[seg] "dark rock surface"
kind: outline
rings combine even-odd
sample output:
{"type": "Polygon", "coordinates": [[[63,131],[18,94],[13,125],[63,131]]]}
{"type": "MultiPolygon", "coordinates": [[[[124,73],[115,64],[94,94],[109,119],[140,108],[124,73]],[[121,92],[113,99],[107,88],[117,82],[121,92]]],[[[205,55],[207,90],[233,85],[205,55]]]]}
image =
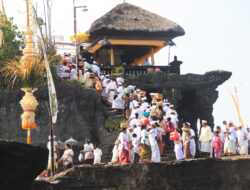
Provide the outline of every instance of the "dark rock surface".
{"type": "Polygon", "coordinates": [[[46,149],[39,147],[29,145],[15,142],[7,141],[0,140],[0,180],[0,190],[29,190],[33,181],[47,166],[48,152],[46,149]]]}
{"type": "Polygon", "coordinates": [[[232,74],[231,72],[221,71],[212,71],[204,74],[205,75],[191,74],[182,75],[174,74],[167,74],[159,72],[155,72],[146,74],[125,76],[127,84],[132,84],[148,92],[160,92],[164,94],[172,104],[174,104],[179,116],[180,123],[187,121],[191,123],[191,126],[196,132],[197,128],[197,123],[198,119],[203,120],[207,120],[209,125],[212,127],[214,126],[213,110],[213,105],[216,101],[218,97],[218,92],[216,88],[230,78],[232,74]]]}
{"type": "MultiPolygon", "coordinates": [[[[102,105],[98,103],[97,95],[94,90],[86,89],[73,83],[66,82],[56,83],[57,96],[59,105],[59,109],[58,120],[55,126],[54,131],[55,134],[62,142],[72,137],[82,142],[85,138],[89,137],[98,142],[98,127],[104,123],[104,118],[102,109],[102,105]]],[[[21,142],[26,142],[26,138],[27,132],[21,128],[21,119],[22,109],[19,103],[24,94],[22,91],[17,90],[10,92],[0,91],[0,138],[15,140],[21,142]]],[[[47,86],[41,88],[35,94],[39,104],[36,110],[36,116],[37,128],[31,131],[31,138],[32,144],[39,144],[44,145],[47,143],[49,132],[49,125],[50,127],[48,112],[46,105],[48,101],[48,91],[47,86]]]]}
{"type": "Polygon", "coordinates": [[[36,190],[76,190],[80,189],[97,190],[175,190],[246,190],[250,189],[250,178],[249,174],[250,166],[250,157],[238,157],[215,159],[202,159],[187,161],[156,163],[131,164],[114,166],[102,165],[92,167],[88,166],[77,166],[56,176],[45,182],[35,182],[33,189],[36,190]]]}
{"type": "MultiPolygon", "coordinates": [[[[126,83],[135,85],[140,88],[148,92],[162,92],[177,109],[181,126],[183,121],[188,121],[192,124],[192,128],[196,131],[197,119],[203,119],[207,120],[209,125],[213,128],[213,105],[218,97],[218,91],[215,89],[224,82],[229,79],[232,73],[224,71],[213,71],[203,75],[191,74],[182,75],[161,73],[152,73],[137,75],[125,75],[126,83]]],[[[86,89],[71,82],[57,82],[56,87],[59,105],[59,111],[57,124],[55,126],[55,136],[63,142],[69,138],[72,137],[82,143],[86,137],[92,139],[92,141],[100,143],[105,157],[111,154],[114,142],[118,135],[117,133],[110,133],[101,128],[104,126],[105,120],[108,116],[107,111],[101,102],[97,99],[97,95],[94,90],[86,89]]],[[[26,138],[27,132],[21,129],[21,121],[20,117],[22,110],[19,102],[25,93],[17,89],[11,92],[4,91],[0,91],[0,138],[7,140],[9,139],[21,142],[26,142],[26,138]]],[[[31,131],[32,144],[46,145],[49,133],[49,123],[48,112],[46,106],[46,102],[48,102],[48,93],[47,86],[40,88],[35,94],[39,103],[36,114],[37,129],[31,131]]]]}

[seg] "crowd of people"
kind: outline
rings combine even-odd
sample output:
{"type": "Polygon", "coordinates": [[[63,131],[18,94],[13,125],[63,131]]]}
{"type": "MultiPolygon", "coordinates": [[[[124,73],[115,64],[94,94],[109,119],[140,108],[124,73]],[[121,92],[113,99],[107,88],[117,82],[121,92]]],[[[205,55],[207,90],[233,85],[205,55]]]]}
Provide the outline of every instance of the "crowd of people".
{"type": "MultiPolygon", "coordinates": [[[[175,154],[177,160],[181,160],[194,159],[198,152],[205,155],[205,157],[213,157],[232,156],[238,154],[243,155],[247,155],[250,141],[250,127],[235,126],[231,120],[228,124],[225,120],[222,126],[218,126],[213,129],[207,125],[207,120],[202,120],[202,128],[195,133],[189,122],[184,122],[182,127],[179,125],[178,114],[173,105],[159,93],[148,93],[132,85],[127,85],[122,77],[115,78],[109,75],[105,75],[101,72],[96,62],[89,64],[86,59],[82,59],[79,64],[80,72],[79,71],[80,82],[91,88],[96,89],[99,98],[106,102],[106,104],[112,108],[114,112],[120,111],[128,121],[120,124],[121,131],[114,145],[111,163],[131,163],[142,162],[146,160],[149,162],[160,162],[166,146],[173,147],[175,154]]],[[[84,148],[81,152],[80,150],[79,160],[85,164],[96,164],[101,163],[102,152],[97,143],[95,146],[86,138],[84,148]]],[[[72,167],[74,153],[69,144],[65,144],[65,152],[61,158],[58,157],[56,143],[54,143],[55,157],[55,165],[62,163],[64,169],[72,167]]],[[[76,75],[75,65],[70,55],[65,55],[62,66],[57,76],[75,79],[76,75]]],[[[51,167],[50,160],[48,166],[51,167]]]]}

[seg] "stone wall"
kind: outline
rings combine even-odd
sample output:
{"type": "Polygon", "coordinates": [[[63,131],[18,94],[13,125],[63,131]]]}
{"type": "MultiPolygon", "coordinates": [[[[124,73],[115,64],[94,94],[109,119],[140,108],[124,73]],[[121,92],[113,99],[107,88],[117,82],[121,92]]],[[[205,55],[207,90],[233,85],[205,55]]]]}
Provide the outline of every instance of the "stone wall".
{"type": "Polygon", "coordinates": [[[29,190],[34,180],[47,166],[48,151],[46,149],[39,147],[29,145],[20,143],[0,140],[0,190],[29,190]]]}
{"type": "Polygon", "coordinates": [[[76,190],[80,189],[97,190],[245,190],[249,189],[250,181],[249,171],[250,169],[250,157],[231,157],[233,158],[207,159],[161,163],[151,163],[119,165],[114,166],[102,165],[92,167],[90,166],[77,166],[52,178],[46,182],[35,182],[33,189],[36,190],[76,190]]]}

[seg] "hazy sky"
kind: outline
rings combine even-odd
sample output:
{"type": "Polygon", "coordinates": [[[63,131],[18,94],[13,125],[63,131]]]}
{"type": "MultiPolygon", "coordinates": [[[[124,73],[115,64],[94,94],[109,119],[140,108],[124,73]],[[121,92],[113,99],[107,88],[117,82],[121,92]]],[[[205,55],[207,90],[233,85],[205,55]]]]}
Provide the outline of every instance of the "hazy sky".
{"type": "MultiPolygon", "coordinates": [[[[215,124],[221,124],[222,119],[231,120],[239,124],[237,113],[231,97],[228,92],[228,88],[233,90],[234,85],[238,87],[238,93],[240,105],[240,110],[245,124],[250,123],[249,107],[250,87],[249,89],[250,53],[250,0],[153,0],[125,0],[129,3],[132,3],[150,11],[158,14],[178,23],[185,29],[186,35],[175,39],[174,40],[178,47],[172,47],[171,55],[177,55],[179,59],[183,61],[181,69],[181,73],[195,73],[202,74],[208,71],[215,70],[225,70],[234,72],[232,78],[220,87],[218,88],[219,94],[219,98],[214,106],[214,110],[215,124]]],[[[76,0],[78,5],[87,5],[89,10],[86,14],[78,10],[78,31],[85,32],[93,21],[101,16],[118,4],[123,2],[123,0],[76,0]]],[[[66,41],[73,32],[73,15],[72,0],[54,0],[52,17],[53,23],[53,33],[57,34],[64,34],[66,41]]],[[[25,26],[24,0],[5,0],[7,16],[11,16],[15,17],[15,22],[20,26],[25,26]]],[[[162,65],[167,64],[167,47],[156,55],[156,63],[162,65]]],[[[39,14],[42,14],[43,8],[41,4],[42,0],[37,0],[38,4],[39,14]]]]}

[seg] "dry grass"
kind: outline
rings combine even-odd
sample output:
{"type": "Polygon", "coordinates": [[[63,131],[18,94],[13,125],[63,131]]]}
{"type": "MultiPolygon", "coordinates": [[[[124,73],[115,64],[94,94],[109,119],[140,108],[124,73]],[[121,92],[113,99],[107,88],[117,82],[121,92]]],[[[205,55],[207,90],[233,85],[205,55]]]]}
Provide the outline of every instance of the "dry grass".
{"type": "Polygon", "coordinates": [[[16,60],[12,60],[6,63],[0,71],[3,76],[6,80],[7,83],[9,87],[13,87],[15,83],[20,81],[23,83],[23,87],[28,88],[33,88],[38,84],[45,73],[45,63],[41,56],[37,56],[39,57],[29,58],[25,59],[27,60],[22,61],[16,60]]]}

